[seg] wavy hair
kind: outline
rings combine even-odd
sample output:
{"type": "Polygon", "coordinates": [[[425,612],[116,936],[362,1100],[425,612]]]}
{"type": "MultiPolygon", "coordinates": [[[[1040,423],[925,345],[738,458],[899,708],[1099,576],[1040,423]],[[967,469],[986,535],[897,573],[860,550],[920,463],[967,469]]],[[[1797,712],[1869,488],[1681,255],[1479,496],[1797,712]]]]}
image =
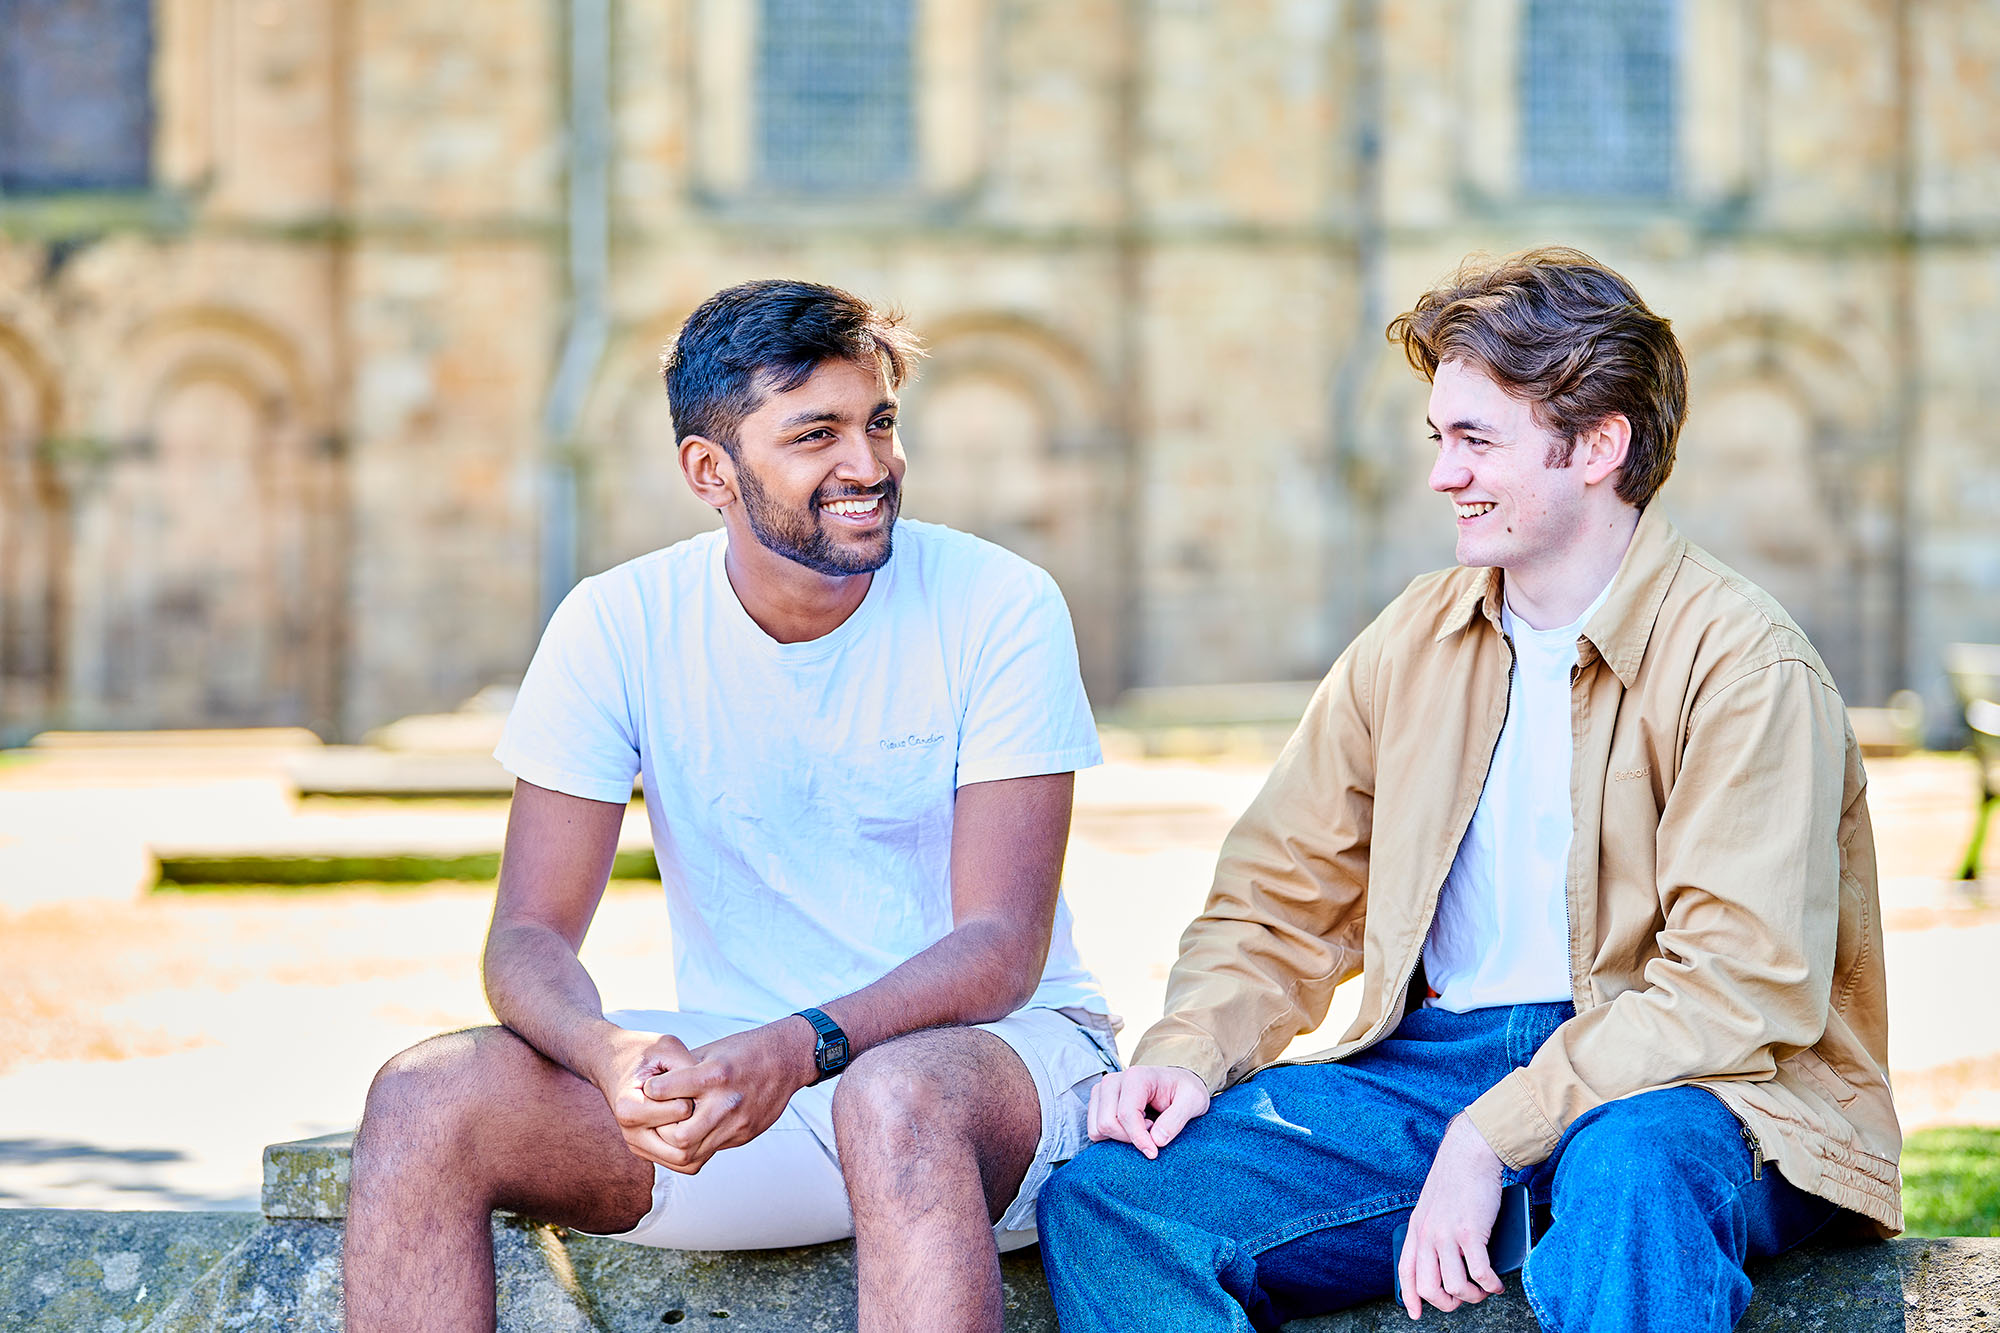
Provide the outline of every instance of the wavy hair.
{"type": "Polygon", "coordinates": [[[1668,320],[1650,310],[1627,279],[1578,250],[1545,246],[1496,261],[1475,257],[1388,325],[1387,337],[1401,346],[1411,366],[1427,380],[1447,361],[1463,361],[1481,368],[1514,395],[1532,404],[1538,422],[1563,438],[1545,460],[1550,467],[1568,466],[1578,434],[1619,413],[1631,423],[1630,449],[1614,488],[1620,498],[1643,510],[1670,474],[1686,409],[1688,378],[1684,354],[1668,320]]]}

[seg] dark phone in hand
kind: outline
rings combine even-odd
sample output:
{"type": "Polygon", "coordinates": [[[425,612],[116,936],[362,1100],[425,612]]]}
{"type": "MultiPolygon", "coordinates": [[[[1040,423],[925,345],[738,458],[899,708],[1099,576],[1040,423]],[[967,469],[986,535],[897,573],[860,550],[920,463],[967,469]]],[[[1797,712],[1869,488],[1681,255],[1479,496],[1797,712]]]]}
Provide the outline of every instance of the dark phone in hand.
{"type": "MultiPolygon", "coordinates": [[[[1503,1187],[1498,1211],[1488,1246],[1489,1261],[1495,1273],[1504,1276],[1518,1271],[1523,1265],[1531,1247],[1530,1212],[1526,1185],[1514,1184],[1503,1187]]],[[[1400,1279],[1400,1259],[1408,1229],[1407,1220],[1395,1228],[1392,1239],[1391,1260],[1395,1297],[1399,1305],[1403,1300],[1400,1279]]]]}

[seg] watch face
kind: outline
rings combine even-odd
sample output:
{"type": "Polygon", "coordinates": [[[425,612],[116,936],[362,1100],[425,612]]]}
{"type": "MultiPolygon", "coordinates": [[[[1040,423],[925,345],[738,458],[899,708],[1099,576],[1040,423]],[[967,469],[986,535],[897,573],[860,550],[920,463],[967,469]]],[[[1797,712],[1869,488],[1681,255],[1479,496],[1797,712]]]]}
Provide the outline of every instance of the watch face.
{"type": "Polygon", "coordinates": [[[828,1039],[818,1053],[818,1063],[821,1070],[832,1071],[842,1068],[847,1061],[848,1051],[847,1043],[844,1037],[828,1039]]]}

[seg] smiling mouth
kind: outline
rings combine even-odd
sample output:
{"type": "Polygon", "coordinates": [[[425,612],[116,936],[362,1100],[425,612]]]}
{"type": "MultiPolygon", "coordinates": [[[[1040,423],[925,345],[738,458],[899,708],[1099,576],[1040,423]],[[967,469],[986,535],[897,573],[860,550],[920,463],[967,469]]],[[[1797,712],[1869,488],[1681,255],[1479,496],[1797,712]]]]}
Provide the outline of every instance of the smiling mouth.
{"type": "Polygon", "coordinates": [[[871,517],[878,512],[883,496],[877,495],[849,497],[823,502],[820,506],[822,511],[845,519],[861,519],[871,517]]]}
{"type": "Polygon", "coordinates": [[[1494,502],[1455,503],[1456,517],[1462,520],[1478,517],[1493,510],[1496,506],[1494,502]]]}

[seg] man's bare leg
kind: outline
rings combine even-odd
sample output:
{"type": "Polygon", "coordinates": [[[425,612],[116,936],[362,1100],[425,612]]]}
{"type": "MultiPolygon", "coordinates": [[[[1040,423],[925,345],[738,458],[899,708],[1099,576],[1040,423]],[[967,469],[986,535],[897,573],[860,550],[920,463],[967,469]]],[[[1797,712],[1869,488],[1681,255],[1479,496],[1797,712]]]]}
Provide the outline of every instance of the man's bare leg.
{"type": "Polygon", "coordinates": [[[495,1326],[495,1282],[488,1216],[494,1208],[508,1208],[589,1231],[614,1233],[634,1227],[650,1208],[654,1169],[627,1148],[606,1101],[593,1085],[550,1061],[506,1029],[492,1026],[433,1038],[390,1060],[372,1084],[354,1150],[344,1254],[346,1321],[350,1333],[421,1330],[431,1333],[490,1330],[495,1326]]]}
{"type": "Polygon", "coordinates": [[[1012,1048],[993,1034],[973,1029],[941,1029],[910,1034],[866,1052],[841,1078],[833,1106],[837,1142],[856,1227],[860,1327],[866,1333],[944,1328],[999,1333],[1003,1314],[1001,1281],[991,1228],[1018,1191],[1040,1139],[1041,1111],[1032,1077],[1012,1048]]]}

